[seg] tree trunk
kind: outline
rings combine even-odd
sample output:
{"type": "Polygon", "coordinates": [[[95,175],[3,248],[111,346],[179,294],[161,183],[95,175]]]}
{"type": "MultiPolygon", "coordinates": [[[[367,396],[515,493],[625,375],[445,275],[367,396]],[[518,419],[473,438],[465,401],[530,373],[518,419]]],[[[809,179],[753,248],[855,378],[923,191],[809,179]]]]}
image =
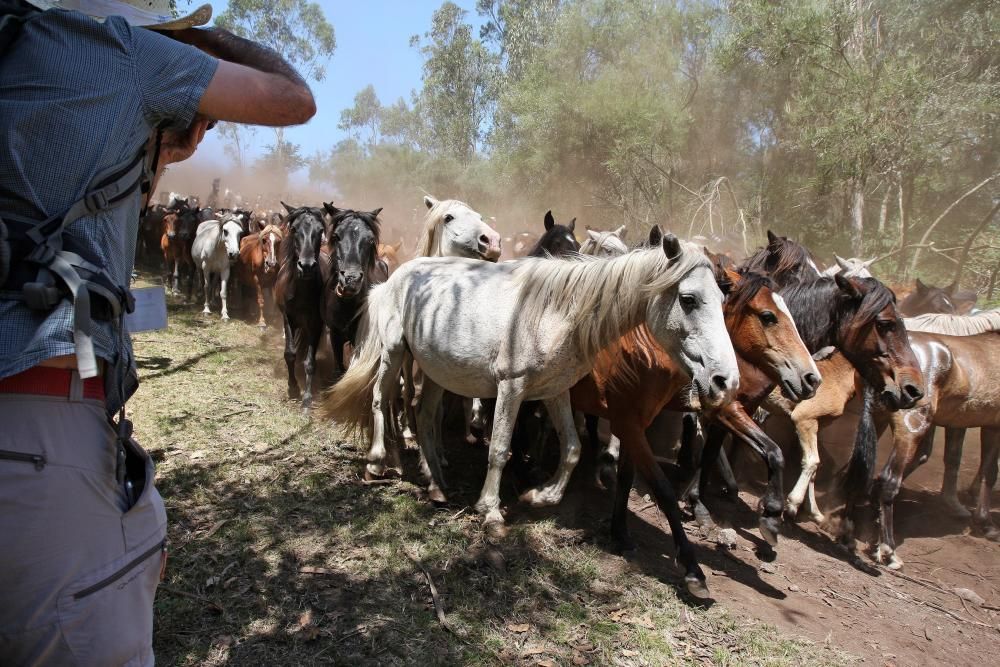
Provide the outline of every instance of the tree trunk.
{"type": "Polygon", "coordinates": [[[853,257],[861,257],[863,250],[863,225],[864,203],[864,194],[863,183],[856,179],[851,179],[850,184],[851,238],[851,251],[853,257]]]}
{"type": "Polygon", "coordinates": [[[899,186],[898,193],[899,223],[899,245],[900,251],[897,266],[897,272],[902,280],[906,280],[909,276],[907,270],[908,264],[907,260],[910,228],[910,213],[912,204],[914,177],[909,173],[904,177],[900,171],[898,177],[899,186]]]}
{"type": "Polygon", "coordinates": [[[889,204],[893,188],[895,184],[890,180],[885,183],[886,189],[884,193],[881,205],[878,227],[878,235],[881,242],[884,237],[888,220],[889,208],[889,204]]]}
{"type": "Polygon", "coordinates": [[[1000,199],[982,220],[968,237],[963,245],[962,252],[959,258],[953,283],[957,287],[959,286],[968,256],[971,248],[974,241],[992,220],[1000,209],[1000,199]]]}

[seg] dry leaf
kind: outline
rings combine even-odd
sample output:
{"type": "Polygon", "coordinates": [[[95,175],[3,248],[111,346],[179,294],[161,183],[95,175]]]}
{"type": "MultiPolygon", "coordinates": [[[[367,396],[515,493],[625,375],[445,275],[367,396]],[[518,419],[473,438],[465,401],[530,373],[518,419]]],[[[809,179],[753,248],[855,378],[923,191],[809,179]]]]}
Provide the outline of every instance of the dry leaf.
{"type": "Polygon", "coordinates": [[[218,521],[210,527],[208,531],[202,536],[205,538],[210,537],[216,533],[220,528],[228,522],[228,519],[223,519],[218,521]]]}
{"type": "Polygon", "coordinates": [[[535,663],[537,667],[556,667],[556,663],[552,660],[547,658],[539,660],[535,663]]]}
{"type": "Polygon", "coordinates": [[[546,652],[545,647],[538,645],[531,645],[525,647],[522,652],[522,657],[528,657],[541,654],[546,652]]]}
{"type": "Polygon", "coordinates": [[[638,655],[638,652],[633,650],[627,649],[623,649],[621,654],[625,657],[633,657],[638,655]]]}
{"type": "Polygon", "coordinates": [[[622,620],[627,614],[627,610],[623,609],[619,609],[611,612],[609,616],[612,620],[618,622],[622,620]]]}
{"type": "Polygon", "coordinates": [[[319,629],[315,624],[313,617],[313,611],[310,609],[302,613],[299,618],[297,623],[297,627],[293,632],[307,642],[316,639],[319,634],[319,629]]]}
{"type": "Polygon", "coordinates": [[[199,460],[204,458],[208,454],[203,450],[198,450],[190,454],[190,460],[199,460]]]}
{"type": "Polygon", "coordinates": [[[527,633],[530,629],[530,624],[525,623],[521,624],[510,623],[506,626],[508,630],[515,633],[527,633]]]}
{"type": "Polygon", "coordinates": [[[582,639],[571,643],[570,646],[576,650],[585,653],[594,650],[594,645],[589,641],[585,639],[582,639]]]}
{"type": "Polygon", "coordinates": [[[640,618],[631,618],[626,621],[629,624],[634,625],[648,629],[653,630],[656,626],[652,621],[648,614],[640,618]]]}
{"type": "Polygon", "coordinates": [[[575,665],[582,666],[590,664],[590,660],[585,656],[581,653],[575,651],[572,658],[572,663],[575,665]]]}
{"type": "Polygon", "coordinates": [[[206,581],[205,588],[209,588],[219,583],[220,580],[219,576],[210,576],[206,581]]]}
{"type": "Polygon", "coordinates": [[[334,571],[327,568],[306,566],[300,568],[300,572],[304,574],[326,575],[330,575],[334,574],[334,571]]]}

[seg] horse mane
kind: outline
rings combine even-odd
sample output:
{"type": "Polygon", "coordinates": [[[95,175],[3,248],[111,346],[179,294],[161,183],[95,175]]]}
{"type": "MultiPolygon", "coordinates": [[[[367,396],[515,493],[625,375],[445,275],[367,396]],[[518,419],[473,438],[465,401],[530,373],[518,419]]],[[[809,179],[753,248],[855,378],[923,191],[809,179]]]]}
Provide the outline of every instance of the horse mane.
{"type": "Polygon", "coordinates": [[[414,257],[431,257],[436,248],[444,218],[448,211],[457,205],[465,206],[471,209],[468,205],[461,201],[448,199],[450,200],[440,200],[431,207],[425,215],[422,232],[416,247],[414,257]]]}
{"type": "Polygon", "coordinates": [[[268,224],[255,234],[262,238],[272,233],[276,234],[279,240],[283,239],[284,234],[282,230],[279,226],[272,224],[268,224]]]}
{"type": "Polygon", "coordinates": [[[611,231],[600,231],[592,230],[599,235],[599,240],[595,241],[588,233],[587,238],[580,248],[580,253],[584,255],[593,256],[603,247],[608,240],[614,239],[609,249],[613,250],[622,254],[629,252],[628,248],[620,238],[611,231]]]}
{"type": "Polygon", "coordinates": [[[571,322],[571,333],[585,358],[592,360],[604,346],[641,323],[649,299],[668,290],[696,267],[702,266],[711,269],[709,261],[695,245],[684,242],[682,254],[673,260],[668,259],[662,248],[634,251],[621,256],[608,259],[579,255],[561,259],[523,258],[513,272],[519,283],[518,310],[521,320],[528,326],[539,326],[546,315],[556,313],[571,322]]]}
{"type": "Polygon", "coordinates": [[[779,290],[791,313],[801,338],[809,350],[813,352],[831,345],[835,346],[838,332],[849,323],[857,321],[857,326],[863,326],[872,320],[889,305],[895,302],[895,294],[876,278],[855,278],[851,280],[869,287],[856,307],[852,305],[850,296],[843,292],[834,279],[822,277],[817,279],[792,283],[779,290]]]}
{"type": "Polygon", "coordinates": [[[904,319],[906,331],[924,332],[958,336],[969,336],[983,333],[1000,331],[1000,310],[995,309],[972,315],[957,315],[934,313],[904,319]]]}
{"type": "Polygon", "coordinates": [[[751,271],[741,272],[741,279],[732,286],[726,297],[726,310],[733,313],[739,322],[744,316],[746,307],[762,288],[766,287],[774,291],[776,287],[773,280],[767,275],[751,271]]]}
{"type": "Polygon", "coordinates": [[[626,390],[636,386],[639,381],[641,370],[661,365],[657,358],[666,354],[655,340],[644,322],[599,351],[594,358],[593,373],[606,381],[608,387],[618,390],[626,390]]]}
{"type": "Polygon", "coordinates": [[[769,274],[777,285],[789,279],[799,279],[803,268],[810,265],[817,266],[816,259],[807,248],[795,241],[785,238],[780,245],[780,250],[777,254],[777,261],[772,264],[768,261],[772,258],[772,246],[768,245],[755,251],[752,255],[746,258],[739,268],[743,270],[769,274]]]}

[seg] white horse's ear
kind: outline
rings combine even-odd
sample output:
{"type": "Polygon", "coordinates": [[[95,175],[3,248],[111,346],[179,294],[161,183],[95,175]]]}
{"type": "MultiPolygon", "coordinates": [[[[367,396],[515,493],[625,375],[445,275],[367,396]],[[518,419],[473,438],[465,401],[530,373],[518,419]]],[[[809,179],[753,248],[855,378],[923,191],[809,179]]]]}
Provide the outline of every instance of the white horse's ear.
{"type": "Polygon", "coordinates": [[[574,217],[567,226],[570,232],[574,232],[575,228],[576,218],[574,217]]]}
{"type": "Polygon", "coordinates": [[[426,194],[423,198],[426,207],[429,209],[433,208],[436,204],[440,203],[436,199],[426,194]]]}
{"type": "Polygon", "coordinates": [[[612,234],[620,239],[624,237],[623,236],[627,226],[623,225],[613,231],[612,234]]]}
{"type": "Polygon", "coordinates": [[[871,259],[863,262],[863,267],[866,268],[870,267],[874,262],[878,258],[873,258],[871,259]]]}
{"type": "Polygon", "coordinates": [[[850,263],[846,260],[835,254],[835,260],[840,269],[844,271],[850,271],[851,267],[850,263]]]}
{"type": "Polygon", "coordinates": [[[590,239],[591,239],[596,243],[600,243],[601,233],[594,230],[588,228],[586,231],[590,239]]]}
{"type": "Polygon", "coordinates": [[[672,261],[681,256],[682,248],[679,240],[673,233],[664,234],[662,241],[662,246],[668,259],[672,261]]]}

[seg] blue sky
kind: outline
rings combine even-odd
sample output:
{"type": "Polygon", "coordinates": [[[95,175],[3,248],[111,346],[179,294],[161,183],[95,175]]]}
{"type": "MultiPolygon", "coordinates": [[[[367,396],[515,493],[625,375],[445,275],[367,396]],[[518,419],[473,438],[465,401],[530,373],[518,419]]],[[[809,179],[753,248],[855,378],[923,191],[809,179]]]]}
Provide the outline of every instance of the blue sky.
{"type": "MultiPolygon", "coordinates": [[[[445,0],[320,0],[319,4],[334,27],[337,40],[337,50],[328,64],[325,81],[312,84],[318,107],[318,113],[307,125],[290,129],[285,133],[288,139],[301,145],[304,155],[311,156],[316,150],[329,148],[346,135],[337,126],[341,111],[352,105],[355,93],[371,82],[383,104],[393,103],[401,96],[408,100],[411,90],[420,88],[422,60],[419,51],[408,44],[413,34],[422,34],[429,29],[432,14],[445,0]]],[[[211,131],[192,160],[193,164],[229,166],[221,143],[211,131]]],[[[475,11],[475,0],[453,0],[468,12],[467,19],[477,28],[482,22],[475,11]]],[[[256,137],[257,149],[272,140],[273,135],[268,128],[259,128],[256,137]]],[[[226,8],[227,2],[211,2],[216,16],[226,8]]],[[[178,5],[182,11],[186,8],[183,2],[178,5]]]]}

